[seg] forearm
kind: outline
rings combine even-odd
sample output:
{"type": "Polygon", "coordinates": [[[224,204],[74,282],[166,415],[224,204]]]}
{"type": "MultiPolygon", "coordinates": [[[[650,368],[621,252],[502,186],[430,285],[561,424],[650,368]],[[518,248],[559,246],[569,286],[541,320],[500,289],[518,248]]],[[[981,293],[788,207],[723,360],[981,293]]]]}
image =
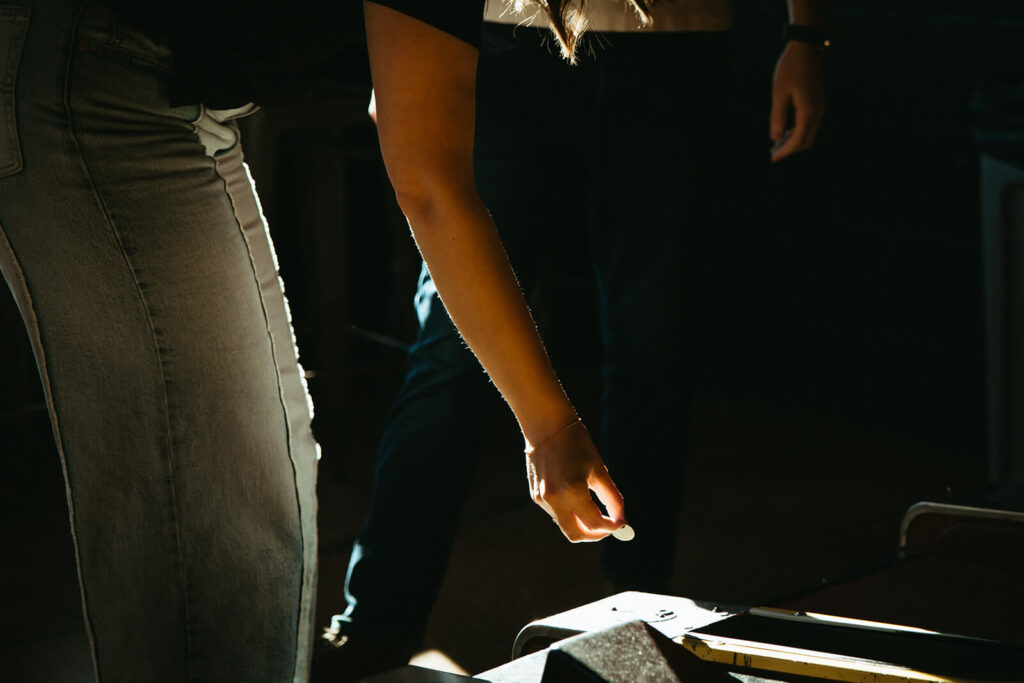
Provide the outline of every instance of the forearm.
{"type": "Polygon", "coordinates": [[[819,27],[825,25],[824,0],[788,0],[789,17],[789,21],[794,24],[819,27]]]}
{"type": "Polygon", "coordinates": [[[575,418],[575,412],[559,384],[493,224],[474,187],[469,182],[435,189],[429,198],[419,202],[406,198],[405,204],[414,236],[447,311],[463,337],[515,414],[528,442],[535,443],[555,432],[575,418]]]}

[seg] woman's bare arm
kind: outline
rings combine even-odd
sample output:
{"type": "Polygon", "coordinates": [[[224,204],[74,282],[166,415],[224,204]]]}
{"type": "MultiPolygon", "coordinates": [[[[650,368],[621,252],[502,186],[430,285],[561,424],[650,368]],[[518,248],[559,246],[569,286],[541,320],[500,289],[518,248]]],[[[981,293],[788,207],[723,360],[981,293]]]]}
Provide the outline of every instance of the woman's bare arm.
{"type": "Polygon", "coordinates": [[[526,440],[532,494],[571,540],[599,540],[624,524],[622,500],[582,424],[560,431],[578,418],[550,363],[492,221],[474,186],[472,156],[477,51],[471,46],[431,26],[373,2],[365,2],[364,8],[381,148],[396,195],[448,313],[515,414],[526,440]],[[593,488],[609,511],[604,517],[589,496],[593,488]]]}

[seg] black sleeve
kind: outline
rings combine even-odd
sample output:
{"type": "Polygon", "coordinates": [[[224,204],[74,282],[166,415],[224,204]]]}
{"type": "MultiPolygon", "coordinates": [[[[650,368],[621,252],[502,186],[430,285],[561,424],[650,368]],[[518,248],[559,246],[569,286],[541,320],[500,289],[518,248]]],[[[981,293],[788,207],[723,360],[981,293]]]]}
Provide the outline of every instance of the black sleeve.
{"type": "Polygon", "coordinates": [[[480,46],[484,0],[370,0],[378,4],[383,5],[424,22],[456,37],[476,47],[480,46]]]}

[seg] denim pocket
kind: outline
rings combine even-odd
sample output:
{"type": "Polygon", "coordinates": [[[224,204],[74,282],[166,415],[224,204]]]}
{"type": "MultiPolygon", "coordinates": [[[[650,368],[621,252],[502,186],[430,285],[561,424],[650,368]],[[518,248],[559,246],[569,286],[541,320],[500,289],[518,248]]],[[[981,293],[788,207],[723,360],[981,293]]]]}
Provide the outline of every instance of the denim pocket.
{"type": "Polygon", "coordinates": [[[6,5],[0,5],[0,120],[0,178],[20,172],[23,164],[20,146],[15,106],[16,83],[22,52],[28,29],[30,8],[6,5]]]}

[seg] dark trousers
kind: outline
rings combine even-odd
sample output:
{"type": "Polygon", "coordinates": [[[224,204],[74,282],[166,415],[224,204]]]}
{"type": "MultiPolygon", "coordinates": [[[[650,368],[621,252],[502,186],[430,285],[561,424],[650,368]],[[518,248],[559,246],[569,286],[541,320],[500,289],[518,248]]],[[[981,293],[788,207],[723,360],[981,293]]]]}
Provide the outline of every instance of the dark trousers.
{"type": "MultiPolygon", "coordinates": [[[[729,85],[731,38],[726,34],[607,34],[590,36],[591,51],[573,68],[544,45],[546,37],[537,30],[487,24],[485,28],[478,75],[475,169],[478,188],[494,219],[520,281],[529,293],[554,242],[567,239],[590,255],[597,288],[603,358],[603,431],[595,440],[627,503],[627,517],[638,532],[633,543],[604,542],[603,567],[606,577],[624,588],[664,588],[672,571],[685,454],[690,422],[694,280],[699,241],[711,230],[714,186],[729,85]]],[[[394,402],[380,446],[372,506],[351,559],[347,583],[349,630],[370,635],[416,638],[422,633],[444,572],[482,439],[481,406],[493,406],[494,390],[453,327],[424,268],[416,301],[422,327],[409,355],[409,370],[394,402]],[[395,633],[398,620],[409,627],[408,635],[395,633]]]]}

